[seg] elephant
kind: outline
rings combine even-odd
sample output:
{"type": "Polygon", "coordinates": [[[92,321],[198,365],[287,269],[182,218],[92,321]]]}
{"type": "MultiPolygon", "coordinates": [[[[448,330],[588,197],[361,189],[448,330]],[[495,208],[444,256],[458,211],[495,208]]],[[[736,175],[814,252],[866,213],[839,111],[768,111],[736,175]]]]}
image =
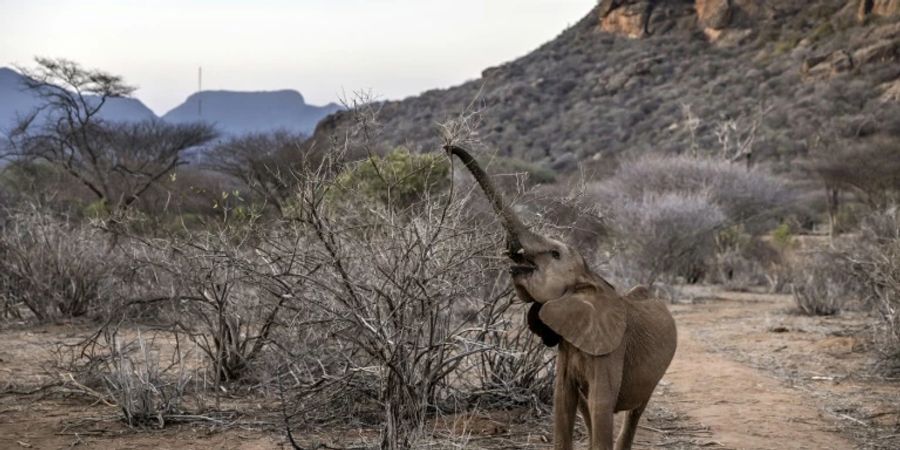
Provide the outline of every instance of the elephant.
{"type": "Polygon", "coordinates": [[[447,145],[445,150],[459,158],[473,175],[492,205],[506,231],[506,253],[511,261],[510,272],[514,288],[519,298],[531,305],[527,314],[528,327],[548,346],[558,346],[553,406],[554,444],[556,450],[572,450],[576,409],[581,413],[590,436],[590,450],[613,449],[613,417],[616,412],[628,411],[614,448],[622,450],[631,448],[639,420],[655,388],[669,366],[676,350],[677,334],[674,320],[664,302],[651,298],[648,288],[639,286],[622,295],[608,282],[590,269],[586,261],[576,249],[559,241],[531,231],[507,205],[486,174],[469,152],[459,146],[447,145]]]}

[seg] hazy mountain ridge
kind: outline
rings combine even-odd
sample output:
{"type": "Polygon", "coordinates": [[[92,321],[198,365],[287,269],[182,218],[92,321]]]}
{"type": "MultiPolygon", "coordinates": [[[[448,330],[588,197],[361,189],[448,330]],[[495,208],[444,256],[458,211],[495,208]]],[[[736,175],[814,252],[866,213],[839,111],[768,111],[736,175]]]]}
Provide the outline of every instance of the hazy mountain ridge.
{"type": "MultiPolygon", "coordinates": [[[[40,105],[40,100],[34,95],[26,90],[22,75],[11,69],[0,67],[0,131],[6,130],[12,127],[20,116],[27,115],[40,105]]],[[[109,98],[98,115],[105,120],[116,121],[138,121],[158,118],[153,112],[139,100],[134,98],[109,98]]]]}
{"type": "MultiPolygon", "coordinates": [[[[752,128],[752,122],[758,120],[753,159],[785,166],[812,150],[816,137],[855,122],[865,122],[868,134],[900,115],[890,116],[896,104],[884,96],[900,83],[899,43],[900,23],[897,17],[857,17],[856,0],[825,0],[811,3],[791,0],[764,5],[769,9],[735,13],[724,29],[713,29],[698,20],[694,2],[659,2],[650,22],[655,35],[637,40],[603,30],[608,19],[596,8],[575,25],[526,56],[484,71],[481,78],[448,89],[434,90],[404,100],[379,103],[380,145],[385,149],[401,145],[420,151],[434,151],[440,144],[436,123],[456,116],[473,102],[481,113],[478,136],[489,149],[565,171],[574,169],[577,161],[594,160],[601,165],[610,158],[651,152],[680,154],[693,148],[714,152],[721,147],[719,129],[733,120],[738,131],[752,128]],[[855,62],[846,67],[839,62],[845,53],[855,62]]],[[[323,143],[350,123],[351,115],[339,113],[323,121],[309,144],[323,143]]],[[[632,2],[622,7],[644,6],[649,2],[632,2]]],[[[754,3],[742,0],[731,4],[742,6],[754,3]]]]}
{"type": "MultiPolygon", "coordinates": [[[[225,135],[237,135],[249,133],[260,133],[280,130],[309,135],[322,118],[339,110],[340,106],[333,103],[323,106],[308,105],[301,94],[294,90],[250,92],[223,91],[204,91],[190,95],[185,102],[163,115],[161,119],[173,123],[183,123],[201,120],[212,123],[225,135]],[[203,105],[202,115],[198,114],[198,102],[201,98],[203,105]]],[[[8,68],[0,68],[0,131],[10,129],[20,117],[28,114],[40,105],[40,99],[26,90],[21,73],[8,68]]],[[[160,118],[137,98],[110,98],[100,111],[100,118],[110,121],[140,121],[160,118]]]]}
{"type": "Polygon", "coordinates": [[[211,123],[227,134],[243,134],[253,132],[266,132],[283,130],[310,135],[318,122],[324,117],[339,110],[340,106],[333,103],[323,106],[308,105],[301,94],[294,90],[243,92],[216,90],[218,91],[204,91],[193,94],[183,103],[162,116],[163,120],[175,123],[191,122],[201,120],[211,123]]]}

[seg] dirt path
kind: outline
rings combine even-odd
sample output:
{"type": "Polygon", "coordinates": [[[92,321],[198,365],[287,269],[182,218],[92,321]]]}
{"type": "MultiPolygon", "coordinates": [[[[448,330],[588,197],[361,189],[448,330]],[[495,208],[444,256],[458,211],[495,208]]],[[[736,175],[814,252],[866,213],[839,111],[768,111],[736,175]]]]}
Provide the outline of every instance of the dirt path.
{"type": "Polygon", "coordinates": [[[722,325],[723,321],[749,313],[756,316],[782,310],[786,307],[781,301],[737,300],[687,306],[673,307],[679,326],[679,346],[676,358],[664,380],[672,384],[667,387],[677,399],[678,409],[700,423],[709,427],[712,433],[711,440],[729,448],[742,449],[848,449],[857,447],[837,432],[833,419],[824,416],[822,408],[804,392],[793,388],[769,374],[730,359],[727,355],[713,351],[699,339],[709,337],[708,328],[722,325]]]}

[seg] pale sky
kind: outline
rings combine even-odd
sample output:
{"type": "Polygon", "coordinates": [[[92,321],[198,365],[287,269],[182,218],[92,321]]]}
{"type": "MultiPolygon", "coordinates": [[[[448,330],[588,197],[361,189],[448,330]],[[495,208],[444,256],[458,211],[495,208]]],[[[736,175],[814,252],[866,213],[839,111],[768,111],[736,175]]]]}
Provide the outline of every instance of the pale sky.
{"type": "Polygon", "coordinates": [[[64,57],[126,77],[126,81],[139,87],[135,95],[159,115],[178,105],[197,88],[197,67],[203,66],[203,89],[253,90],[296,89],[311,103],[324,104],[352,91],[370,90],[383,99],[401,98],[434,88],[447,87],[478,77],[483,69],[523,55],[554,37],[588,13],[596,0],[124,0],[0,0],[0,66],[33,65],[33,56],[64,57]]]}

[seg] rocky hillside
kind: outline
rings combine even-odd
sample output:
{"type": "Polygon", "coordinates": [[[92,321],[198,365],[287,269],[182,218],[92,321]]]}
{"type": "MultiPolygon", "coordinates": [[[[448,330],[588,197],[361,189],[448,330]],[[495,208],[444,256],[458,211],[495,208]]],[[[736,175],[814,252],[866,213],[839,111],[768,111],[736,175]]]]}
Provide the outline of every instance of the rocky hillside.
{"type": "MultiPolygon", "coordinates": [[[[502,155],[538,162],[562,172],[574,169],[581,160],[601,165],[619,156],[651,152],[722,151],[723,147],[736,158],[752,152],[752,159],[788,168],[790,162],[834,139],[894,132],[900,125],[900,0],[739,0],[653,1],[605,0],[575,25],[525,57],[484,70],[481,78],[449,89],[428,91],[416,97],[380,104],[380,144],[386,149],[400,144],[425,152],[438,146],[436,123],[460,113],[473,103],[481,112],[479,138],[502,155]]],[[[349,123],[349,114],[339,113],[321,122],[311,142],[320,143],[349,123]]]]}

